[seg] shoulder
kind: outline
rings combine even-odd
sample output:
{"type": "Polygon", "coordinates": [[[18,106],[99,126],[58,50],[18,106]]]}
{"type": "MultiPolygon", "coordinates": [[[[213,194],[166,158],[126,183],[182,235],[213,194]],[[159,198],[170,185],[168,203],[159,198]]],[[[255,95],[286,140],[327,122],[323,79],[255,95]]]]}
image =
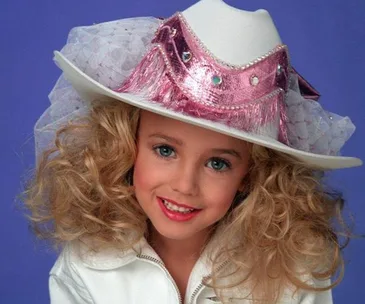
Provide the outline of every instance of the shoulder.
{"type": "Polygon", "coordinates": [[[75,243],[67,243],[62,250],[57,259],[54,265],[50,271],[50,277],[64,282],[68,282],[73,284],[76,282],[81,283],[81,278],[79,274],[79,269],[84,267],[84,264],[79,253],[79,244],[75,243]]]}
{"type": "Polygon", "coordinates": [[[111,248],[107,249],[93,250],[90,244],[77,241],[70,242],[65,245],[56,262],[50,272],[50,274],[58,275],[64,273],[73,273],[82,270],[90,269],[99,270],[115,269],[131,262],[136,258],[136,253],[134,249],[124,250],[119,250],[111,248]]]}
{"type": "Polygon", "coordinates": [[[306,290],[298,289],[294,286],[290,287],[292,288],[288,287],[284,290],[283,296],[281,299],[280,304],[332,304],[333,302],[332,297],[332,293],[331,289],[325,290],[320,290],[329,287],[331,283],[330,279],[324,280],[317,280],[306,275],[305,283],[314,288],[319,290],[317,291],[306,290]]]}
{"type": "MultiPolygon", "coordinates": [[[[55,264],[50,272],[50,278],[49,282],[51,301],[52,304],[65,304],[78,303],[82,304],[99,303],[130,303],[130,293],[126,292],[121,286],[129,286],[128,289],[137,286],[132,283],[142,279],[142,285],[150,284],[150,276],[146,276],[146,269],[150,265],[144,261],[138,262],[138,248],[124,251],[116,249],[103,249],[96,251],[91,249],[91,247],[81,242],[73,242],[65,245],[55,264]]],[[[165,280],[165,272],[157,272],[155,268],[152,273],[161,278],[160,282],[165,280]]],[[[146,303],[141,301],[137,303],[146,303]]]]}
{"type": "Polygon", "coordinates": [[[80,268],[83,264],[72,244],[66,244],[56,261],[49,274],[49,288],[51,303],[93,303],[92,298],[88,289],[85,284],[80,272],[80,268]]]}
{"type": "MultiPolygon", "coordinates": [[[[333,303],[332,296],[332,291],[333,290],[330,289],[323,291],[302,291],[300,294],[299,299],[299,303],[304,304],[314,304],[318,303],[325,304],[331,304],[333,303]]],[[[312,278],[311,278],[309,282],[309,285],[319,290],[322,288],[326,288],[330,286],[331,285],[331,281],[330,279],[324,280],[319,280],[312,278]]]]}

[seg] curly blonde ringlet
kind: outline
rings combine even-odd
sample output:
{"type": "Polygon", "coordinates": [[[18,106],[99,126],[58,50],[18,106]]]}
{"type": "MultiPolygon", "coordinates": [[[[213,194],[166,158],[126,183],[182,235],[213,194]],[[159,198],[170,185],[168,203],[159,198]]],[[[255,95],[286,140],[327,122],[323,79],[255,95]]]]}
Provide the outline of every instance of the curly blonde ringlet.
{"type": "Polygon", "coordinates": [[[134,163],[136,155],[136,149],[135,138],[139,120],[139,109],[117,101],[97,101],[93,105],[89,116],[76,119],[57,131],[54,147],[44,151],[36,169],[35,176],[24,193],[26,206],[31,212],[30,219],[36,235],[42,238],[51,239],[58,245],[66,241],[88,238],[100,246],[111,246],[130,247],[142,237],[146,229],[146,216],[136,201],[127,177],[134,163]]]}
{"type": "Polygon", "coordinates": [[[253,144],[251,159],[251,168],[245,178],[248,195],[245,200],[226,215],[217,228],[222,236],[217,238],[222,249],[211,257],[215,266],[211,275],[206,281],[207,285],[213,287],[225,304],[225,289],[238,288],[244,296],[258,303],[276,303],[284,296],[291,296],[300,290],[317,291],[328,290],[339,284],[343,276],[344,265],[341,250],[349,242],[350,231],[341,214],[344,203],[342,196],[326,187],[323,181],[324,173],[309,166],[288,155],[253,144]],[[340,236],[344,236],[344,244],[340,245],[340,236]],[[285,287],[292,292],[292,294],[285,294],[285,287]],[[337,277],[333,282],[329,283],[331,276],[337,277]]]}
{"type": "MultiPolygon", "coordinates": [[[[291,286],[296,290],[326,290],[338,284],[342,277],[343,265],[337,227],[344,227],[345,237],[348,230],[341,216],[343,200],[340,195],[331,194],[324,186],[320,172],[285,154],[252,144],[250,168],[244,180],[245,192],[248,194],[242,202],[235,203],[223,219],[215,225],[211,243],[216,250],[210,251],[213,263],[211,276],[204,282],[213,288],[225,304],[226,291],[231,289],[248,290],[246,297],[256,300],[260,303],[275,303],[283,294],[285,288],[291,286]],[[316,288],[305,277],[323,281],[339,271],[339,275],[332,285],[316,288]],[[341,225],[333,225],[336,218],[341,225]]],[[[133,188],[128,181],[137,154],[136,141],[140,110],[119,101],[101,101],[94,104],[89,115],[69,123],[58,131],[54,147],[45,151],[38,163],[34,177],[24,193],[24,201],[30,212],[29,216],[34,229],[39,237],[51,239],[58,245],[67,241],[90,239],[99,249],[107,246],[128,249],[148,233],[147,217],[135,199],[133,188]]]]}

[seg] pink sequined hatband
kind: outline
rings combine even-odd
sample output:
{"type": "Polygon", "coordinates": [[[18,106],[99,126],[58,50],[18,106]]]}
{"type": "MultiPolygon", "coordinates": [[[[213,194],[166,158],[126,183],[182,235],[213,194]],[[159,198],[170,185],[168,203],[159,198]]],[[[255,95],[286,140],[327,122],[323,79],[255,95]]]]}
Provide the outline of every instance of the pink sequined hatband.
{"type": "Polygon", "coordinates": [[[194,34],[180,14],[176,14],[161,24],[152,42],[152,47],[132,73],[115,91],[119,92],[137,94],[152,102],[161,104],[166,108],[191,116],[222,123],[230,127],[247,132],[271,137],[289,145],[287,134],[285,106],[285,96],[288,86],[290,66],[288,53],[286,45],[281,45],[255,61],[240,67],[230,65],[216,59],[205,47],[194,34]]]}
{"type": "MultiPolygon", "coordinates": [[[[169,117],[219,132],[294,156],[308,164],[325,169],[345,168],[361,165],[361,160],[351,157],[340,157],[341,148],[354,132],[356,128],[349,117],[343,117],[325,110],[318,101],[319,94],[290,64],[287,47],[280,44],[269,52],[242,66],[227,63],[216,57],[202,42],[201,38],[195,34],[183,16],[178,13],[172,17],[162,21],[153,17],[128,18],[91,26],[76,27],[70,33],[67,43],[60,52],[55,52],[55,61],[62,70],[63,74],[50,95],[51,105],[38,121],[35,127],[37,154],[50,145],[59,126],[89,112],[95,100],[114,99],[169,117]]],[[[215,32],[208,26],[204,31],[206,39],[214,39],[215,32]]],[[[248,40],[247,49],[255,48],[256,40],[248,40]]],[[[245,52],[245,48],[231,50],[245,52]]],[[[217,47],[224,41],[216,40],[217,47]]],[[[232,40],[232,47],[237,44],[232,40]]]]}

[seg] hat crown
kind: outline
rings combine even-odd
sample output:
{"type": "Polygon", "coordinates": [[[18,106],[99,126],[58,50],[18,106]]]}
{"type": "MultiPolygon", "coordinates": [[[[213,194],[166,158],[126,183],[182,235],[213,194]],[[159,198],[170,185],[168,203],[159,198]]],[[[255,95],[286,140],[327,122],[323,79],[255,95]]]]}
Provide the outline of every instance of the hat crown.
{"type": "Polygon", "coordinates": [[[253,12],[238,9],[228,5],[221,0],[201,0],[184,11],[182,13],[190,27],[212,54],[225,62],[235,65],[244,65],[267,53],[282,43],[277,30],[269,13],[265,10],[261,9],[253,12]]]}
{"type": "MultiPolygon", "coordinates": [[[[163,21],[155,18],[131,18],[73,30],[68,43],[60,53],[55,51],[55,60],[64,72],[64,76],[75,88],[80,97],[87,101],[113,98],[156,113],[206,128],[295,156],[309,164],[325,168],[341,168],[361,165],[360,159],[335,156],[356,128],[349,119],[326,111],[317,103],[318,93],[290,66],[285,45],[281,44],[268,12],[261,11],[269,25],[258,30],[265,22],[254,22],[246,16],[257,16],[258,12],[245,12],[226,5],[221,0],[204,0],[185,11],[185,15],[179,13],[163,21]],[[276,34],[277,40],[260,49],[258,45],[263,41],[261,35],[267,36],[266,43],[276,34]],[[259,52],[250,54],[248,49],[259,48],[259,52]],[[135,48],[136,41],[140,41],[141,48],[135,48]],[[135,51],[136,56],[130,56],[129,50],[135,51]],[[222,29],[219,25],[223,23],[227,25],[222,29]],[[232,40],[232,31],[237,35],[232,40]],[[226,52],[220,52],[226,45],[226,52]]],[[[67,101],[53,102],[59,110],[51,109],[51,115],[56,112],[69,121],[72,116],[63,114],[65,105],[73,109],[75,105],[64,92],[64,85],[60,83],[59,95],[67,101]]],[[[43,128],[41,119],[36,130],[40,127],[46,131],[40,138],[48,136],[48,129],[60,124],[60,116],[54,116],[54,122],[43,128]]]]}

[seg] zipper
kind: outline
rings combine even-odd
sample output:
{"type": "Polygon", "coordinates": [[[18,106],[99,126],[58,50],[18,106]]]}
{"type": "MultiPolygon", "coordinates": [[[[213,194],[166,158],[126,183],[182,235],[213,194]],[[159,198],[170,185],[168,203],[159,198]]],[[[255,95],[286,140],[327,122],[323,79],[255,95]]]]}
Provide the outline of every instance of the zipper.
{"type": "MultiPolygon", "coordinates": [[[[195,299],[195,298],[204,285],[202,282],[198,285],[198,286],[194,291],[192,294],[190,304],[194,304],[193,303],[195,299]]],[[[205,278],[207,278],[207,279],[211,276],[205,278]]]]}
{"type": "MultiPolygon", "coordinates": [[[[199,283],[199,284],[192,294],[191,297],[190,304],[194,304],[194,301],[196,297],[199,293],[200,291],[203,287],[204,286],[203,281],[206,280],[210,279],[212,275],[211,274],[209,275],[204,277],[201,283],[199,283]]],[[[217,271],[221,270],[221,269],[229,263],[230,262],[226,261],[222,263],[222,264],[217,267],[217,271]]]]}
{"type": "Polygon", "coordinates": [[[172,283],[178,296],[179,304],[183,304],[182,302],[182,298],[176,283],[169,272],[166,268],[163,262],[153,257],[146,255],[141,254],[137,254],[137,258],[144,259],[152,262],[157,264],[166,274],[172,283]]]}

